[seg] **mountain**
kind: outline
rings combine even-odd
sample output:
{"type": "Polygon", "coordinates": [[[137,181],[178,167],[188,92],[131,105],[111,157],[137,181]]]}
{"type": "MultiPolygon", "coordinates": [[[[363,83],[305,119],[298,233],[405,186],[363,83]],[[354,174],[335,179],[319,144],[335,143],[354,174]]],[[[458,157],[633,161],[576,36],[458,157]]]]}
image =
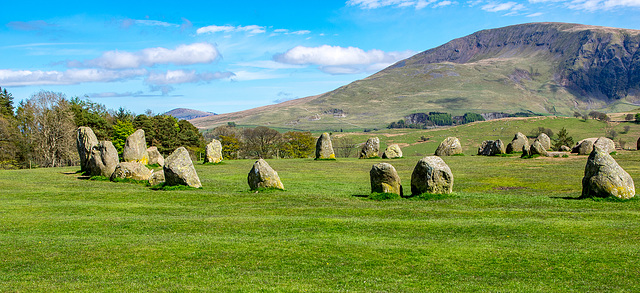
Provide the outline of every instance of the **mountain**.
{"type": "Polygon", "coordinates": [[[397,63],[371,76],[324,94],[239,112],[194,119],[192,123],[201,128],[209,128],[231,121],[241,125],[261,125],[296,129],[325,130],[381,128],[410,114],[437,111],[460,115],[468,112],[481,113],[502,112],[528,112],[540,114],[572,115],[574,111],[584,113],[592,110],[605,111],[623,111],[637,108],[640,103],[640,30],[634,30],[563,23],[530,23],[480,31],[418,54],[397,63]]]}
{"type": "Polygon", "coordinates": [[[202,117],[206,117],[216,115],[218,115],[214,113],[201,111],[192,109],[182,108],[177,108],[164,113],[166,115],[172,116],[179,120],[189,120],[202,117]]]}

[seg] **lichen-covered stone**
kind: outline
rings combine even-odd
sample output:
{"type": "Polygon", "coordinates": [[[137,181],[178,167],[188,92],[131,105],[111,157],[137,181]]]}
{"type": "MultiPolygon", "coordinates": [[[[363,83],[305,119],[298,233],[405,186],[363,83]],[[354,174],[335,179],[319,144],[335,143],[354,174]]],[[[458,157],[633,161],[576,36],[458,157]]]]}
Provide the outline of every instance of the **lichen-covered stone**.
{"type": "Polygon", "coordinates": [[[165,179],[165,185],[172,186],[181,185],[185,185],[196,188],[202,187],[200,180],[197,174],[188,151],[183,147],[179,147],[165,159],[165,164],[163,167],[165,179]]]}
{"type": "Polygon", "coordinates": [[[163,156],[162,155],[155,146],[154,146],[147,148],[147,153],[149,158],[148,165],[152,165],[156,164],[160,166],[163,166],[165,161],[163,156]]]}
{"type": "Polygon", "coordinates": [[[270,167],[268,163],[262,159],[258,159],[253,165],[248,175],[247,180],[251,190],[256,190],[260,188],[272,188],[284,190],[284,187],[276,171],[270,167]]]}
{"type": "Polygon", "coordinates": [[[496,140],[490,140],[484,141],[481,145],[478,150],[478,155],[492,156],[506,153],[505,147],[503,143],[500,139],[496,140]]]}
{"type": "Polygon", "coordinates": [[[551,141],[550,137],[546,134],[544,133],[542,133],[535,139],[539,141],[542,146],[545,150],[549,150],[551,147],[551,141]]]}
{"type": "Polygon", "coordinates": [[[218,163],[222,161],[223,160],[222,151],[222,146],[220,141],[215,139],[213,139],[208,145],[207,143],[206,149],[204,163],[218,163]]]}
{"type": "Polygon", "coordinates": [[[528,139],[525,135],[520,132],[516,133],[513,139],[507,146],[505,152],[510,154],[511,153],[518,152],[522,150],[524,145],[525,146],[529,149],[529,144],[528,139]]]}
{"type": "Polygon", "coordinates": [[[88,171],[91,176],[98,176],[111,177],[117,166],[119,162],[118,154],[116,149],[110,141],[102,141],[92,148],[92,149],[88,164],[88,171]]]}
{"type": "Polygon", "coordinates": [[[125,144],[123,150],[123,158],[125,162],[139,162],[145,165],[149,164],[149,158],[148,156],[144,129],[139,129],[126,138],[125,144]]]}
{"type": "Polygon", "coordinates": [[[446,139],[442,141],[436,150],[435,153],[436,156],[450,156],[458,154],[462,154],[463,150],[460,142],[458,138],[456,137],[447,137],[446,139]]]}
{"type": "Polygon", "coordinates": [[[536,155],[547,156],[547,151],[543,146],[541,142],[536,139],[529,149],[529,155],[536,155]]]}
{"type": "Polygon", "coordinates": [[[577,153],[580,155],[588,155],[592,152],[594,147],[596,146],[600,148],[608,153],[615,151],[615,143],[611,139],[604,137],[598,138],[590,138],[584,139],[576,143],[576,144],[572,149],[572,153],[577,153]]]}
{"type": "Polygon", "coordinates": [[[80,159],[81,172],[89,172],[88,164],[90,156],[91,156],[92,148],[98,144],[98,140],[95,134],[90,127],[78,127],[77,131],[76,142],[77,149],[80,159]]]}
{"type": "Polygon", "coordinates": [[[149,184],[152,186],[154,186],[165,182],[164,170],[161,170],[153,172],[149,178],[149,184]]]}
{"type": "Polygon", "coordinates": [[[603,150],[608,153],[615,151],[615,142],[612,140],[608,138],[604,137],[599,137],[594,143],[594,148],[597,147],[601,148],[603,150]]]}
{"type": "Polygon", "coordinates": [[[399,158],[403,157],[403,154],[401,149],[398,144],[391,144],[393,145],[389,145],[382,155],[382,158],[391,159],[399,158]]]}
{"type": "Polygon", "coordinates": [[[115,169],[110,178],[113,182],[116,178],[119,179],[131,179],[143,181],[149,180],[150,174],[151,176],[152,171],[146,167],[146,166],[139,162],[121,162],[117,164],[115,169]]]}
{"type": "Polygon", "coordinates": [[[424,193],[443,194],[447,194],[451,193],[454,180],[451,170],[447,164],[438,156],[428,156],[420,159],[413,171],[411,178],[411,187],[412,195],[418,195],[424,193]]]}
{"type": "Polygon", "coordinates": [[[384,193],[390,193],[397,194],[403,197],[403,192],[400,179],[395,168],[391,164],[387,163],[380,163],[373,165],[370,171],[370,176],[371,192],[384,193]]]}
{"type": "Polygon", "coordinates": [[[595,147],[589,156],[585,168],[585,172],[582,181],[582,197],[605,197],[614,196],[621,199],[627,199],[635,196],[635,188],[633,180],[629,174],[619,166],[609,153],[599,147],[595,147]]]}
{"type": "Polygon", "coordinates": [[[374,138],[369,138],[362,147],[361,152],[360,150],[359,158],[362,159],[372,158],[379,157],[379,146],[380,142],[378,137],[372,137],[374,138]]]}
{"type": "Polygon", "coordinates": [[[315,158],[316,160],[327,159],[336,159],[335,154],[332,146],[332,142],[329,134],[325,132],[319,137],[318,138],[316,144],[315,158]]]}

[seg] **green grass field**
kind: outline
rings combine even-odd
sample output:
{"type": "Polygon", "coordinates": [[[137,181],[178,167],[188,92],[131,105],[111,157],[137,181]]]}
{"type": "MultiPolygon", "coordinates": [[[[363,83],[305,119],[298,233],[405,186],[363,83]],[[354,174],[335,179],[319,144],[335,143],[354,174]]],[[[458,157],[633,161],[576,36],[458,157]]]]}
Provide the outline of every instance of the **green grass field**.
{"type": "MultiPolygon", "coordinates": [[[[287,191],[250,192],[246,180],[253,160],[226,161],[219,165],[195,165],[203,185],[202,189],[175,191],[154,191],[142,185],[81,179],[74,168],[0,171],[0,292],[103,291],[127,292],[144,291],[324,292],[329,291],[371,292],[467,292],[638,291],[640,227],[638,223],[640,200],[621,202],[588,199],[578,200],[586,157],[520,159],[516,157],[484,157],[468,156],[444,158],[455,175],[454,195],[437,199],[401,199],[378,201],[369,199],[369,170],[376,162],[387,161],[394,165],[403,181],[405,190],[410,190],[410,175],[420,156],[391,160],[339,159],[335,161],[315,161],[311,159],[267,160],[279,173],[287,191]]],[[[613,157],[637,180],[640,176],[640,152],[622,151],[613,157]]]]}

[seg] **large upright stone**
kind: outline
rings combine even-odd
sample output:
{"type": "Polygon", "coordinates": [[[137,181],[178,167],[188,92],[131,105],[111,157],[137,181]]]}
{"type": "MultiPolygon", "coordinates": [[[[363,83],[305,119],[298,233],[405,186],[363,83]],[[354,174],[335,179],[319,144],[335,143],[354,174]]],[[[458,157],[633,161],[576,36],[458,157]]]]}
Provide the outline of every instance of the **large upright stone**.
{"type": "Polygon", "coordinates": [[[450,156],[458,154],[462,154],[463,150],[460,142],[458,138],[456,137],[448,137],[444,140],[443,140],[436,150],[435,153],[436,156],[450,156]]]}
{"type": "Polygon", "coordinates": [[[88,170],[91,176],[99,176],[110,177],[114,172],[119,161],[118,153],[116,149],[113,145],[111,141],[102,141],[92,148],[92,149],[88,164],[88,170]]]}
{"type": "Polygon", "coordinates": [[[222,161],[223,160],[222,151],[222,146],[220,141],[216,139],[212,139],[212,140],[208,145],[207,143],[206,149],[204,163],[218,163],[222,161]]]}
{"type": "Polygon", "coordinates": [[[147,148],[147,153],[149,158],[148,165],[152,165],[156,164],[160,166],[163,166],[165,161],[163,156],[162,155],[155,146],[154,146],[147,148]]]}
{"type": "Polygon", "coordinates": [[[372,137],[374,138],[369,138],[362,147],[361,152],[360,150],[359,158],[362,159],[372,158],[379,157],[379,146],[380,142],[378,137],[372,137]]]}
{"type": "Polygon", "coordinates": [[[532,145],[530,147],[529,151],[529,155],[536,155],[547,156],[547,151],[544,147],[541,142],[536,139],[532,145]]]}
{"type": "Polygon", "coordinates": [[[145,165],[148,164],[149,160],[146,143],[145,134],[144,130],[138,129],[126,139],[123,151],[123,158],[125,162],[139,162],[145,165]]]}
{"type": "Polygon", "coordinates": [[[615,151],[615,142],[612,140],[608,138],[604,137],[599,137],[594,143],[594,148],[597,147],[601,148],[603,150],[608,153],[615,151]]]}
{"type": "Polygon", "coordinates": [[[89,159],[91,155],[92,148],[98,144],[98,141],[96,136],[90,127],[78,127],[77,132],[76,143],[77,149],[80,159],[81,172],[85,172],[89,171],[88,164],[89,159]]]}
{"type": "Polygon", "coordinates": [[[150,169],[146,168],[146,166],[139,162],[121,162],[117,164],[115,169],[110,178],[113,182],[116,179],[130,179],[144,181],[148,180],[152,172],[150,169]]]}
{"type": "Polygon", "coordinates": [[[575,146],[573,147],[571,153],[576,153],[580,155],[588,155],[593,151],[593,147],[594,143],[597,140],[594,138],[588,138],[577,142],[575,146]]]}
{"type": "Polygon", "coordinates": [[[169,186],[182,185],[190,186],[196,188],[200,188],[202,185],[194,167],[188,151],[183,147],[179,147],[165,159],[165,164],[163,168],[165,179],[165,184],[169,186]]]}
{"type": "Polygon", "coordinates": [[[420,159],[415,167],[411,177],[411,187],[412,195],[418,195],[422,193],[445,194],[451,193],[454,180],[451,170],[447,164],[438,156],[428,156],[420,159]]]}
{"type": "Polygon", "coordinates": [[[584,176],[582,180],[582,197],[605,197],[614,196],[621,199],[627,199],[635,196],[635,188],[633,180],[629,174],[619,166],[615,160],[606,151],[599,147],[594,147],[587,161],[584,176]]]}
{"type": "Polygon", "coordinates": [[[383,153],[382,158],[391,159],[399,158],[403,157],[403,154],[401,149],[398,144],[391,144],[393,145],[389,145],[385,151],[383,153]]]}
{"type": "Polygon", "coordinates": [[[525,135],[520,132],[517,132],[511,142],[507,145],[506,149],[506,153],[510,154],[516,152],[518,152],[522,150],[524,145],[527,149],[529,148],[529,144],[528,139],[525,135]]]}
{"type": "Polygon", "coordinates": [[[384,193],[390,193],[397,194],[403,197],[403,192],[400,179],[395,168],[391,164],[387,163],[380,163],[373,165],[370,171],[370,176],[371,192],[384,193]]]}
{"type": "Polygon", "coordinates": [[[551,147],[551,141],[550,137],[546,134],[545,133],[541,133],[537,138],[537,139],[545,150],[549,150],[551,147]]]}
{"type": "Polygon", "coordinates": [[[284,187],[276,171],[270,167],[268,163],[262,159],[258,159],[253,165],[248,175],[247,180],[251,190],[256,190],[260,188],[271,188],[280,189],[284,190],[284,187]]]}
{"type": "Polygon", "coordinates": [[[500,139],[494,141],[492,140],[483,141],[481,145],[478,150],[478,155],[491,156],[502,154],[506,153],[505,147],[503,143],[500,139]]]}
{"type": "Polygon", "coordinates": [[[335,159],[335,154],[332,146],[332,142],[329,134],[325,132],[317,139],[316,145],[315,158],[316,160],[329,159],[335,159]]]}

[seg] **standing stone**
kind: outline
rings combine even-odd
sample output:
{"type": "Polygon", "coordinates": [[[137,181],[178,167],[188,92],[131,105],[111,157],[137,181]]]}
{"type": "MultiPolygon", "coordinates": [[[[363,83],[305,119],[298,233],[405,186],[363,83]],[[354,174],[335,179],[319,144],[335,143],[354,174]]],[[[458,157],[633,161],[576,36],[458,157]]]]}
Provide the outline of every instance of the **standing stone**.
{"type": "Polygon", "coordinates": [[[506,153],[510,154],[516,152],[521,151],[524,145],[525,146],[529,149],[529,144],[528,139],[525,135],[520,132],[519,132],[517,133],[516,133],[512,141],[507,145],[506,149],[506,153]]]}
{"type": "Polygon", "coordinates": [[[325,132],[317,139],[316,146],[315,158],[316,160],[323,159],[335,159],[335,154],[332,146],[332,142],[329,134],[325,132]]]}
{"type": "Polygon", "coordinates": [[[156,164],[160,166],[163,166],[165,161],[163,156],[162,155],[155,146],[154,146],[147,148],[147,152],[149,159],[148,164],[151,165],[156,164]]]}
{"type": "Polygon", "coordinates": [[[146,143],[144,130],[138,129],[126,139],[123,151],[123,157],[125,162],[139,162],[145,165],[148,164],[149,160],[146,143]]]}
{"type": "Polygon", "coordinates": [[[541,142],[536,139],[532,145],[530,147],[529,151],[529,155],[535,155],[537,154],[543,156],[547,156],[547,152],[541,142]]]}
{"type": "Polygon", "coordinates": [[[158,170],[160,171],[153,172],[149,178],[149,184],[152,186],[154,186],[165,182],[164,170],[158,170]]]}
{"type": "Polygon", "coordinates": [[[551,147],[551,141],[550,137],[546,134],[545,133],[541,133],[537,138],[537,139],[545,150],[549,150],[551,147]]]}
{"type": "Polygon", "coordinates": [[[372,158],[379,157],[379,146],[380,142],[378,137],[374,137],[368,139],[363,146],[359,155],[359,158],[362,159],[372,158]]]}
{"type": "Polygon", "coordinates": [[[403,197],[403,192],[400,179],[395,168],[391,164],[385,163],[379,163],[372,166],[370,173],[371,192],[384,193],[390,193],[397,194],[403,197]]]}
{"type": "Polygon", "coordinates": [[[88,170],[91,176],[99,176],[110,177],[114,172],[119,161],[118,153],[116,149],[113,145],[111,141],[102,141],[92,148],[92,149],[88,164],[88,170]]]}
{"type": "Polygon", "coordinates": [[[435,153],[436,156],[451,156],[457,154],[462,154],[463,151],[459,139],[456,137],[448,137],[444,140],[443,140],[436,150],[435,153]]]}
{"type": "Polygon", "coordinates": [[[627,199],[635,196],[635,188],[633,180],[629,174],[619,166],[615,160],[604,150],[595,146],[587,161],[585,168],[585,174],[582,180],[582,197],[603,197],[614,196],[621,199],[627,199]]]}
{"type": "Polygon", "coordinates": [[[143,181],[149,180],[149,178],[152,172],[150,169],[146,168],[146,166],[139,162],[121,162],[117,164],[115,169],[110,178],[113,182],[116,178],[121,179],[131,179],[143,181]]]}
{"type": "Polygon", "coordinates": [[[274,188],[284,190],[284,187],[276,171],[272,169],[266,161],[261,158],[254,163],[252,168],[249,173],[247,179],[251,190],[256,190],[259,188],[274,188]]]}
{"type": "Polygon", "coordinates": [[[196,188],[200,188],[202,186],[191,159],[188,151],[183,147],[179,147],[165,159],[165,164],[163,167],[165,179],[165,184],[169,186],[181,185],[185,185],[196,188]]]}
{"type": "Polygon", "coordinates": [[[92,152],[92,148],[98,144],[98,141],[96,136],[90,127],[79,127],[77,130],[77,134],[76,141],[77,149],[80,159],[81,172],[85,172],[89,171],[88,165],[87,165],[92,152]]]}
{"type": "Polygon", "coordinates": [[[412,195],[418,195],[423,193],[442,194],[447,194],[451,193],[454,180],[453,175],[449,167],[440,157],[434,156],[427,156],[420,160],[415,167],[411,177],[411,187],[412,195]]]}
{"type": "Polygon", "coordinates": [[[500,154],[505,154],[506,152],[505,147],[503,143],[500,139],[494,141],[492,140],[483,141],[483,142],[478,150],[478,155],[492,156],[500,154]]]}
{"type": "Polygon", "coordinates": [[[218,163],[222,161],[223,160],[222,151],[222,146],[220,141],[216,139],[212,139],[212,140],[208,145],[207,143],[206,149],[204,163],[218,163]]]}
{"type": "Polygon", "coordinates": [[[599,137],[594,143],[594,148],[597,147],[601,148],[603,150],[608,153],[615,151],[615,142],[612,140],[608,138],[604,137],[599,137]]]}
{"type": "Polygon", "coordinates": [[[401,149],[398,144],[391,144],[393,145],[389,145],[382,155],[382,158],[391,159],[404,157],[401,149]]]}
{"type": "Polygon", "coordinates": [[[580,155],[588,155],[593,151],[593,147],[595,140],[596,139],[585,139],[578,142],[576,144],[572,149],[572,153],[576,153],[580,155]]]}
{"type": "Polygon", "coordinates": [[[638,138],[636,146],[637,146],[637,150],[640,150],[640,138],[638,138]]]}

